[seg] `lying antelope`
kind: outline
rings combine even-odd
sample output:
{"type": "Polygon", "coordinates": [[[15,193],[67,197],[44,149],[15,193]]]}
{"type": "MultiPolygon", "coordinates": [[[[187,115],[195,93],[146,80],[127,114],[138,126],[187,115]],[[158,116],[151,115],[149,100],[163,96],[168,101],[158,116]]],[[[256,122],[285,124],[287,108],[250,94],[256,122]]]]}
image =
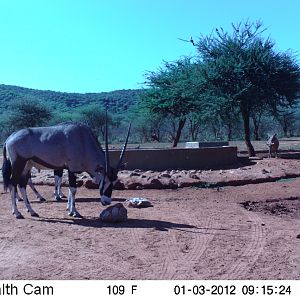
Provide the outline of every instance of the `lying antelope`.
{"type": "Polygon", "coordinates": [[[103,205],[107,205],[111,203],[111,197],[113,188],[113,184],[117,179],[117,175],[122,163],[128,141],[131,125],[129,126],[125,142],[118,163],[116,167],[111,167],[109,159],[107,131],[107,121],[106,119],[105,146],[105,152],[89,127],[81,123],[75,122],[67,122],[55,126],[30,128],[20,130],[12,134],[5,142],[3,150],[3,164],[2,171],[4,188],[10,190],[12,203],[12,211],[18,220],[24,217],[17,208],[16,199],[16,189],[18,184],[28,212],[33,216],[38,217],[38,215],[32,208],[26,193],[26,188],[32,166],[38,169],[51,169],[56,170],[67,169],[69,180],[68,210],[69,216],[81,217],[75,206],[76,182],[76,173],[87,172],[99,186],[100,200],[103,205]]]}

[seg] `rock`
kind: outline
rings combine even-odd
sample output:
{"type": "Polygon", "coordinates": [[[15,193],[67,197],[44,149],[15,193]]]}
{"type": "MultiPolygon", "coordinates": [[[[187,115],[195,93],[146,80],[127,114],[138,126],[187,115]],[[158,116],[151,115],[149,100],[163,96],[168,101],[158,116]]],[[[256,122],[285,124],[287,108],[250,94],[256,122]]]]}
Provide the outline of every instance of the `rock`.
{"type": "Polygon", "coordinates": [[[143,187],[141,183],[137,182],[130,182],[125,184],[125,188],[130,190],[143,189],[143,187]]]}
{"type": "Polygon", "coordinates": [[[143,173],[147,174],[151,174],[156,173],[154,171],[150,170],[147,171],[143,173]]]}
{"type": "Polygon", "coordinates": [[[94,183],[90,178],[89,180],[85,181],[84,186],[88,189],[98,189],[99,187],[99,185],[94,183]]]}
{"type": "Polygon", "coordinates": [[[192,174],[191,173],[190,178],[195,179],[200,179],[200,176],[196,174],[192,174]]]}
{"type": "Polygon", "coordinates": [[[170,179],[168,183],[168,187],[172,189],[176,189],[178,187],[178,183],[173,179],[170,179]]]}
{"type": "Polygon", "coordinates": [[[129,176],[132,177],[136,176],[140,176],[141,174],[134,171],[135,172],[130,173],[129,176]]]}
{"type": "Polygon", "coordinates": [[[84,182],[84,181],[80,179],[76,181],[76,186],[79,187],[83,186],[84,182]]]}
{"type": "Polygon", "coordinates": [[[119,180],[117,180],[114,185],[114,189],[117,190],[124,190],[125,188],[125,187],[124,183],[119,180]]]}
{"type": "Polygon", "coordinates": [[[153,189],[159,189],[163,188],[163,185],[159,179],[155,178],[154,178],[150,180],[150,183],[153,189]]]}
{"type": "Polygon", "coordinates": [[[123,222],[127,220],[127,209],[120,203],[118,203],[114,205],[107,208],[101,212],[100,217],[101,221],[106,222],[123,222]]]}
{"type": "Polygon", "coordinates": [[[171,175],[167,173],[163,173],[159,175],[159,177],[164,178],[171,178],[171,175]]]}

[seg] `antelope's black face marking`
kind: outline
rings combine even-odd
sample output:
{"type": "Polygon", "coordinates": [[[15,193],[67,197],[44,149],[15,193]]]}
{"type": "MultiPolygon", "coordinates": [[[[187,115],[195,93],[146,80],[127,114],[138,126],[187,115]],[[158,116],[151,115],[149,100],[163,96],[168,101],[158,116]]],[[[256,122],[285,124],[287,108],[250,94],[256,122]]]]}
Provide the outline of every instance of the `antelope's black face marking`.
{"type": "Polygon", "coordinates": [[[103,205],[107,205],[111,203],[111,197],[113,189],[113,185],[114,183],[117,179],[117,170],[113,168],[110,168],[108,173],[103,176],[101,182],[100,180],[100,184],[99,188],[101,197],[101,202],[103,205]]]}

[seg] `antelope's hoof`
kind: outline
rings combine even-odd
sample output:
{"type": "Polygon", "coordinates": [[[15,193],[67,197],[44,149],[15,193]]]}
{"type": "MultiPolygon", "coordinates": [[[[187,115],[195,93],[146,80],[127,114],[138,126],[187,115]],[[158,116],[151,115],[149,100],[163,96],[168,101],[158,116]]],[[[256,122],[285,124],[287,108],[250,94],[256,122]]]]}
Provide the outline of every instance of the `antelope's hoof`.
{"type": "Polygon", "coordinates": [[[70,214],[68,215],[76,218],[83,218],[83,216],[77,212],[68,213],[70,214]]]}
{"type": "Polygon", "coordinates": [[[56,196],[55,199],[55,200],[59,202],[60,201],[62,201],[62,198],[60,196],[56,196]]]}
{"type": "Polygon", "coordinates": [[[16,219],[24,219],[23,215],[22,214],[18,214],[17,216],[16,214],[16,219]]]}
{"type": "Polygon", "coordinates": [[[34,212],[30,214],[32,215],[30,216],[35,217],[39,217],[39,215],[35,212],[34,212]]]}

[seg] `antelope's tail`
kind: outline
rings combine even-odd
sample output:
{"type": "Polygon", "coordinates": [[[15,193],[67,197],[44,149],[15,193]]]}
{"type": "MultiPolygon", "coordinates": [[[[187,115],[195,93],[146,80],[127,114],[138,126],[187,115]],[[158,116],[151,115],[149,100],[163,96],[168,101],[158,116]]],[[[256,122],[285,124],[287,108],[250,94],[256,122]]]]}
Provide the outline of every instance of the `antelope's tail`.
{"type": "Polygon", "coordinates": [[[4,143],[3,152],[3,158],[2,173],[4,189],[5,193],[6,192],[11,182],[12,168],[11,162],[10,161],[7,157],[6,150],[6,146],[4,143]]]}

